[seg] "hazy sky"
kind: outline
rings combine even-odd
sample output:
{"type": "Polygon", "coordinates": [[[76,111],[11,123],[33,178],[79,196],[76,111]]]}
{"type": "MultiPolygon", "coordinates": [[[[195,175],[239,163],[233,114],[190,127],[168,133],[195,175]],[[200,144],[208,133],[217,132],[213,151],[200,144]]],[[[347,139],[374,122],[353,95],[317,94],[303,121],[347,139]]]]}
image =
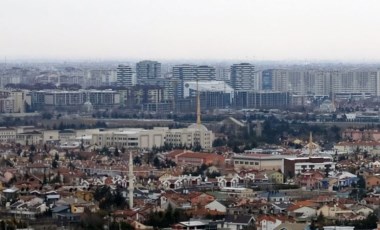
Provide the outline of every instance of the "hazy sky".
{"type": "Polygon", "coordinates": [[[0,57],[15,58],[121,59],[135,58],[140,59],[217,59],[279,60],[288,59],[311,60],[315,59],[332,60],[380,60],[380,0],[375,0],[0,0],[0,57]]]}

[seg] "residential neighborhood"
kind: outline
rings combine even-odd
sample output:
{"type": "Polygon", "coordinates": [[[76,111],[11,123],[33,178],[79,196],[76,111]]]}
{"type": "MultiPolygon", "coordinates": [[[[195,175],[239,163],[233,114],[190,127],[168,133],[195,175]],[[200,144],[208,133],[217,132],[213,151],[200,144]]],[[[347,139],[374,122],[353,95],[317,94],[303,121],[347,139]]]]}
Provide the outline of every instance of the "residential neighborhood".
{"type": "MultiPolygon", "coordinates": [[[[35,229],[73,229],[77,228],[94,229],[229,229],[233,230],[248,229],[266,230],[289,229],[325,229],[329,226],[360,226],[364,223],[376,229],[380,212],[380,158],[378,154],[380,146],[376,141],[356,141],[347,137],[334,145],[333,149],[327,151],[314,141],[312,132],[306,140],[296,139],[299,149],[289,145],[265,146],[238,153],[227,147],[209,147],[202,142],[205,147],[198,151],[188,143],[183,146],[173,145],[167,137],[164,145],[142,148],[137,145],[124,145],[122,140],[129,141],[132,134],[136,143],[144,143],[146,135],[136,136],[136,132],[109,129],[71,130],[69,136],[67,130],[45,130],[29,126],[25,127],[8,127],[2,129],[0,180],[2,224],[11,228],[31,227],[35,229]],[[118,132],[126,137],[108,138],[110,145],[99,145],[96,141],[100,132],[118,132]],[[26,142],[17,141],[27,135],[26,142]]],[[[191,125],[195,136],[199,132],[207,132],[207,127],[191,125]]],[[[214,132],[205,136],[214,140],[214,132]]],[[[172,135],[170,131],[163,135],[172,135]]]]}

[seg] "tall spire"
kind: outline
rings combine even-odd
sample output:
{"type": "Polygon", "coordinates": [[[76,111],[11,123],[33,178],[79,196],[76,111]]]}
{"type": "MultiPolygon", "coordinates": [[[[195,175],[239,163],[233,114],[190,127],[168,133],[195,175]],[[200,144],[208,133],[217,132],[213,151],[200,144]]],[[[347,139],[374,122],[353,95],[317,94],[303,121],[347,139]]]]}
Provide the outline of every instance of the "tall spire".
{"type": "Polygon", "coordinates": [[[129,184],[128,189],[129,205],[129,209],[133,209],[133,198],[134,186],[133,181],[134,177],[133,170],[133,163],[132,152],[131,150],[129,157],[128,170],[129,168],[128,178],[129,184]]]}
{"type": "Polygon", "coordinates": [[[196,80],[197,94],[197,119],[196,124],[197,122],[198,128],[201,124],[201,114],[200,99],[199,87],[198,83],[198,79],[196,80]]]}
{"type": "Polygon", "coordinates": [[[310,132],[309,141],[309,157],[313,156],[312,155],[313,147],[312,135],[312,132],[310,132]]]}

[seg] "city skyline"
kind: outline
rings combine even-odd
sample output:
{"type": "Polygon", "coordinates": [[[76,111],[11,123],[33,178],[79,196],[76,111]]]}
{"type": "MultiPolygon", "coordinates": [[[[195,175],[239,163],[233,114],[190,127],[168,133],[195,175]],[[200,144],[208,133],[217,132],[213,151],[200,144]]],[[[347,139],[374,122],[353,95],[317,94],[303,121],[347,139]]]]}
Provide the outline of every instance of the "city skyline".
{"type": "Polygon", "coordinates": [[[380,17],[377,13],[380,3],[373,1],[360,2],[356,1],[312,1],[279,0],[263,1],[193,1],[189,2],[169,0],[165,1],[113,1],[112,4],[101,1],[76,1],[54,2],[44,0],[28,1],[13,1],[5,0],[0,3],[0,26],[2,33],[0,40],[0,57],[8,60],[21,59],[88,59],[92,60],[127,59],[153,59],[234,60],[333,60],[368,62],[380,61],[380,53],[377,47],[380,47],[380,33],[375,29],[380,21],[380,17]]]}

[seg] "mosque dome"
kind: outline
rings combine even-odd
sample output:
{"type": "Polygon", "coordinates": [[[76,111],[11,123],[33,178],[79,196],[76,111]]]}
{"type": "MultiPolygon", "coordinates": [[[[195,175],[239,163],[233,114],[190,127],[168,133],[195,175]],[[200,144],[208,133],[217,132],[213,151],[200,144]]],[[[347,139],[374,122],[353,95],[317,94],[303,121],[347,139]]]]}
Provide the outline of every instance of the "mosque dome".
{"type": "Polygon", "coordinates": [[[208,130],[203,124],[199,124],[199,125],[196,123],[194,123],[189,126],[187,127],[190,129],[198,129],[204,131],[208,131],[208,130]]]}
{"type": "Polygon", "coordinates": [[[91,102],[90,101],[86,101],[83,105],[84,111],[89,112],[91,112],[93,110],[93,106],[91,102]]]}

